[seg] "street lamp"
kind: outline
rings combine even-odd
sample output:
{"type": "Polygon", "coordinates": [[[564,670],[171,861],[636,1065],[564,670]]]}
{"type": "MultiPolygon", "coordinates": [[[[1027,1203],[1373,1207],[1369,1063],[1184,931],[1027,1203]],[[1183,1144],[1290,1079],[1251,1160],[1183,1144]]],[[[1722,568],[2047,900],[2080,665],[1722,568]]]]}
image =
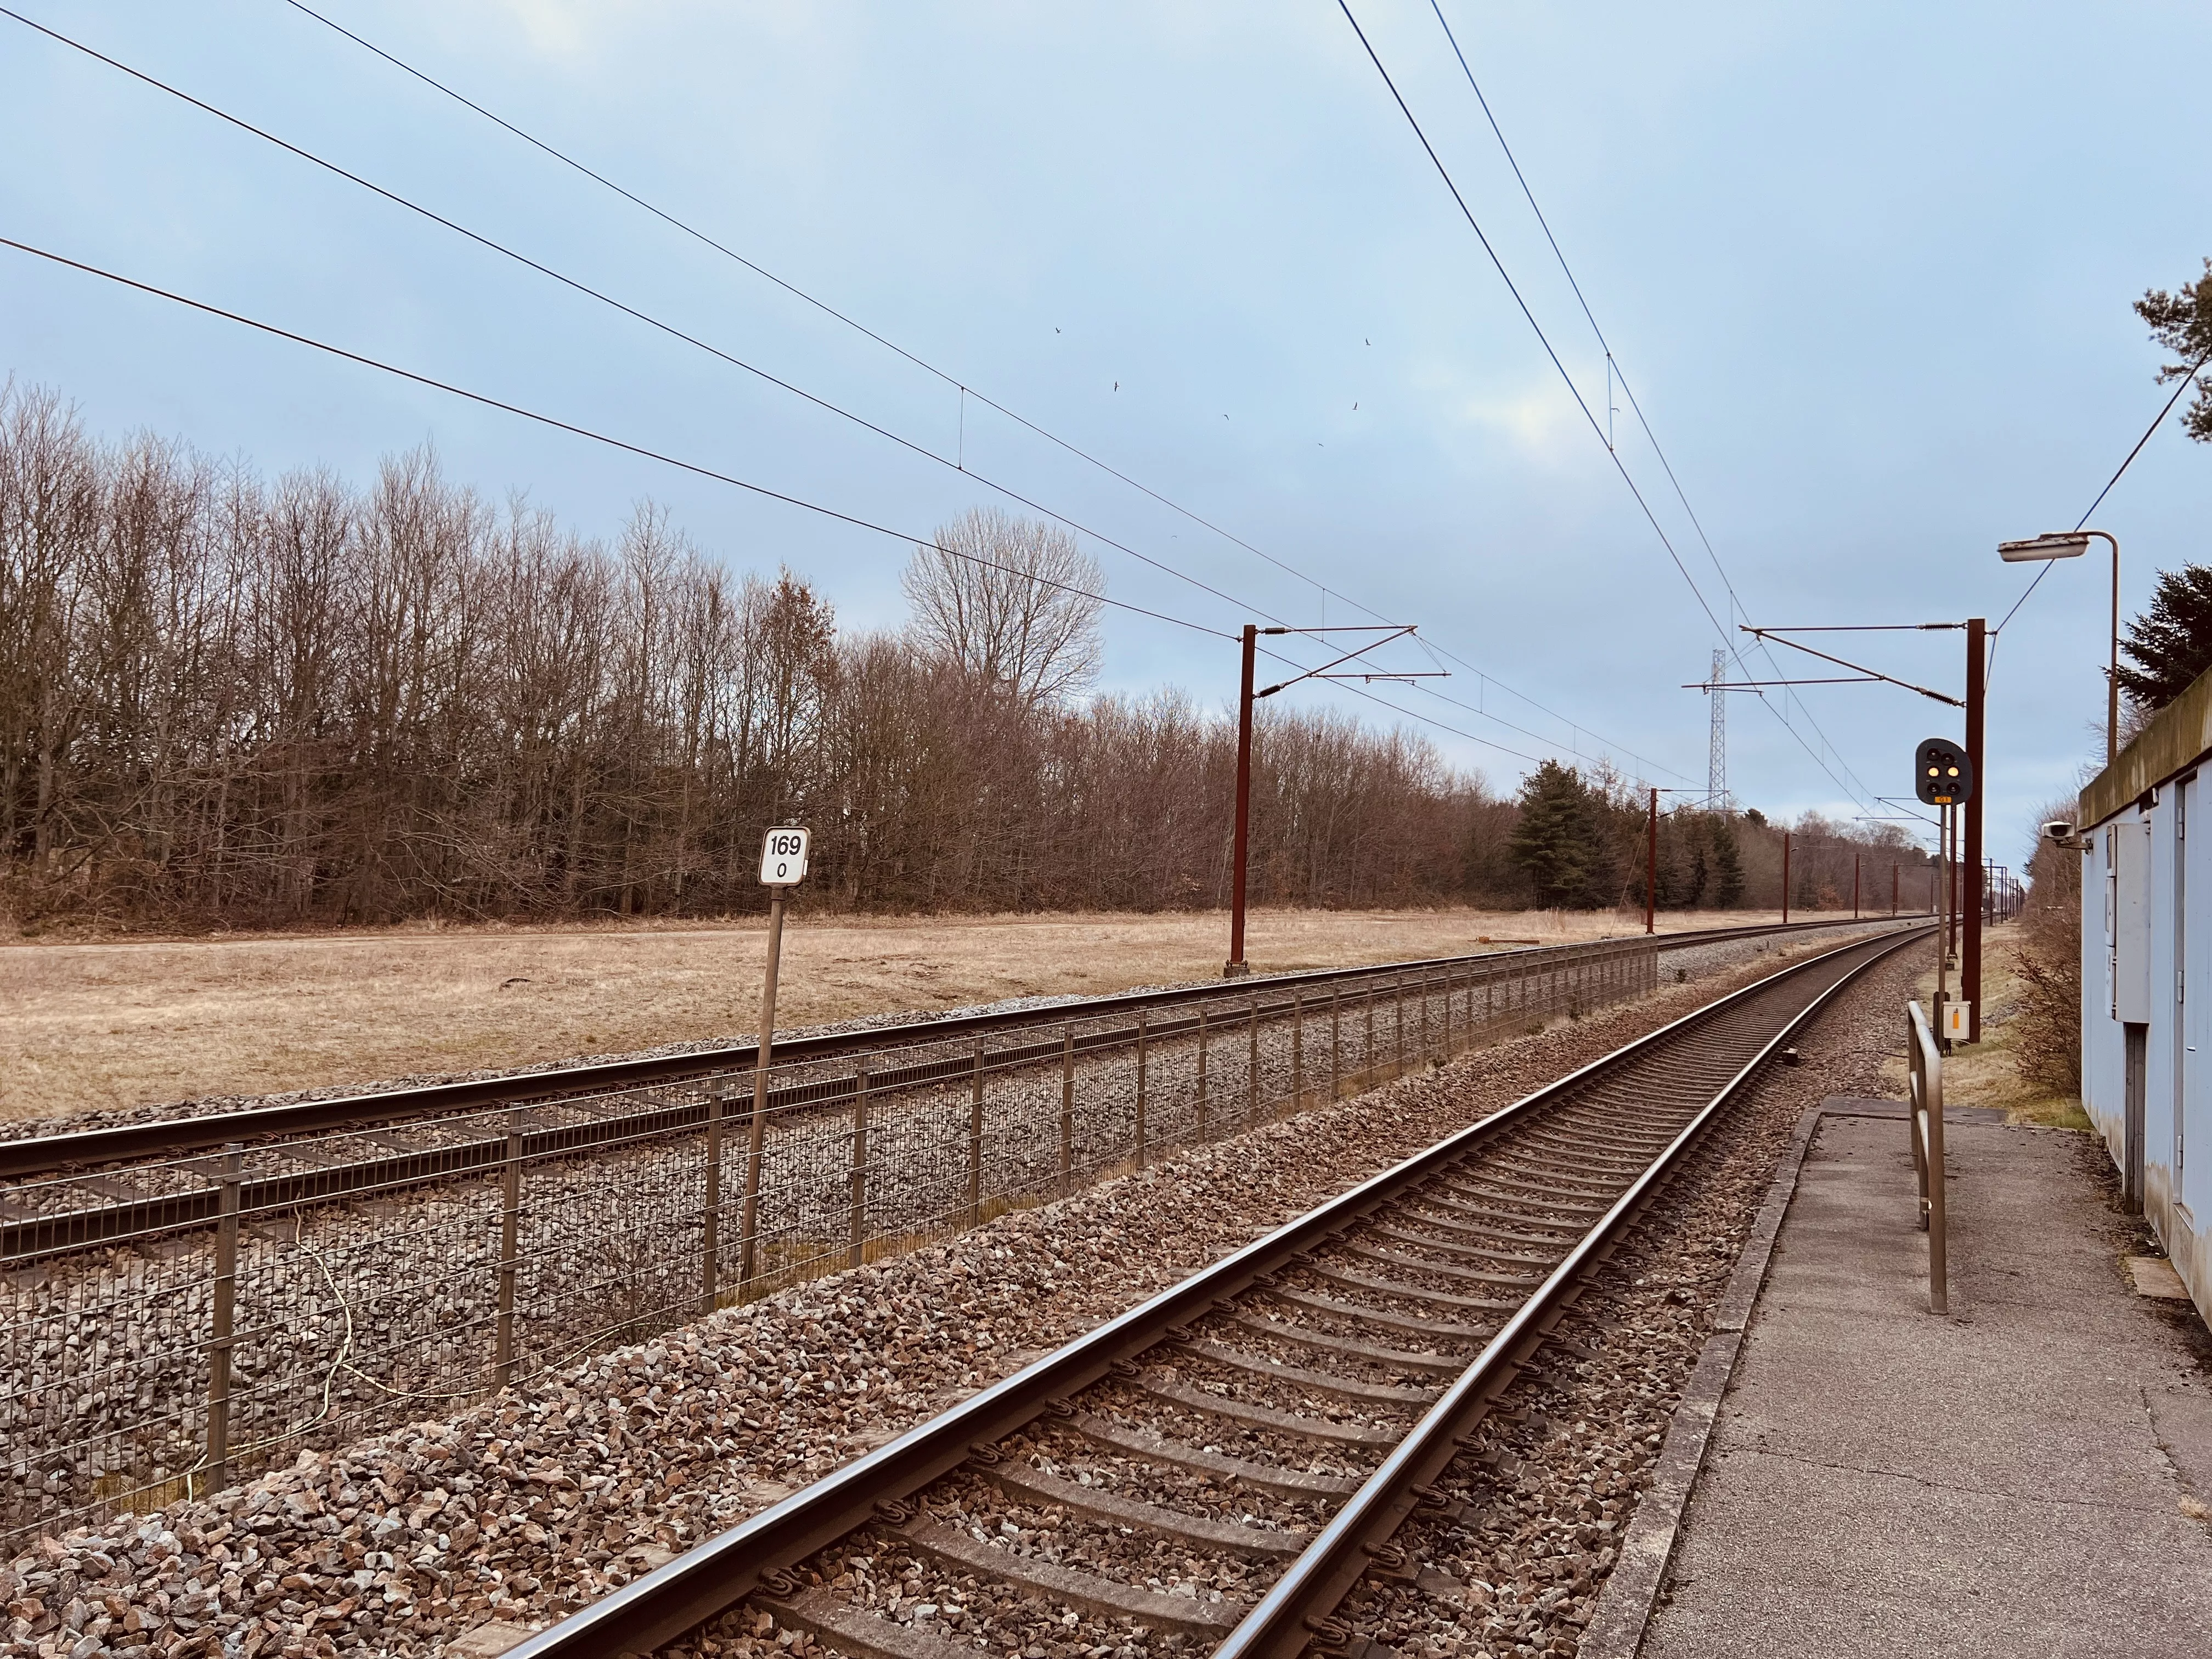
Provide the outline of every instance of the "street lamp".
{"type": "Polygon", "coordinates": [[[2110,659],[2108,673],[2107,765],[2117,757],[2118,720],[2118,691],[2117,672],[2119,621],[2119,545],[2115,537],[2100,530],[2079,530],[2069,532],[2049,532],[2034,538],[2000,543],[1998,550],[2004,562],[2038,562],[2083,556],[2092,538],[2102,538],[2111,545],[2112,560],[2110,659]]]}

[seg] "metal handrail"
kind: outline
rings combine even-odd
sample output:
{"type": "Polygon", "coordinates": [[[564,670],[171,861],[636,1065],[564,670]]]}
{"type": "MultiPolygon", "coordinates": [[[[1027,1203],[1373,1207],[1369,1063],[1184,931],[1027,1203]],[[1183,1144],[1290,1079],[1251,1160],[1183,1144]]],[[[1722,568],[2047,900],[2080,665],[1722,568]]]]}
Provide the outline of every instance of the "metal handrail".
{"type": "Polygon", "coordinates": [[[1918,1197],[1917,1226],[1929,1234],[1929,1311],[1941,1315],[1948,1311],[1948,1273],[1942,1052],[1926,1015],[1917,1000],[1906,1003],[1909,1073],[1908,1134],[1915,1165],[1918,1197]]]}

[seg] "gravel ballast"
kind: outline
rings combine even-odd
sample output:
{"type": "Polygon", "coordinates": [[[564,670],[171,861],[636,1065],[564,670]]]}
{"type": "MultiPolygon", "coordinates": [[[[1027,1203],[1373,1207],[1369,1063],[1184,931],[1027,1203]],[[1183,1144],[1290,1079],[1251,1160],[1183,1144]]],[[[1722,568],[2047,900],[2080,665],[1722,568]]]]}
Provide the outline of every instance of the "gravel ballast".
{"type": "MultiPolygon", "coordinates": [[[[1313,1110],[1036,1211],[1016,1212],[943,1246],[837,1275],[579,1365],[445,1420],[388,1432],[338,1453],[314,1453],[242,1490],[43,1543],[6,1571],[10,1639],[27,1652],[425,1653],[493,1619],[533,1626],[575,1607],[968,1393],[1376,1170],[1710,997],[1702,982],[1500,1047],[1348,1102],[1313,1110]]],[[[1669,1334],[1687,1319],[1685,1353],[1695,1354],[1702,1266],[1643,1307],[1662,1270],[1619,1292],[1645,1368],[1623,1421],[1637,1425],[1667,1401],[1669,1334]]],[[[1553,1534],[1528,1516],[1495,1542],[1551,1562],[1553,1534]]],[[[1780,1076],[1815,1096],[1844,1086],[1848,1044],[1832,1064],[1780,1076]]],[[[1494,1563],[1489,1613],[1450,1614],[1461,1648],[1486,1641],[1501,1586],[1494,1563]]],[[[1623,1495],[1633,1486],[1636,1454],[1611,1448],[1606,1480],[1623,1495]]],[[[1830,1042],[1869,992],[1854,989],[1805,1047],[1830,1042]]],[[[1583,1542],[1579,1475],[1571,1526],[1577,1559],[1602,1555],[1601,1540],[1583,1542]]],[[[1684,1236],[1725,1239],[1728,1204],[1684,1236]]],[[[1549,1413],[1527,1460],[1553,1459],[1549,1413]]],[[[1748,981],[1774,966],[1772,954],[1721,977],[1748,981]]],[[[1771,1080],[1742,1121],[1765,1124],[1771,1080]]],[[[1417,1648],[1433,1636],[1431,1623],[1393,1639],[1417,1648]]],[[[1587,1468],[1586,1447],[1571,1433],[1572,1468],[1587,1468]]],[[[1734,1121],[1698,1153],[1735,1144],[1734,1121]]],[[[1727,1261],[1712,1258],[1710,1292],[1716,1295],[1727,1261]]],[[[1671,1202],[1644,1230],[1658,1239],[1671,1202]]],[[[1378,1603],[1378,1631],[1402,1615],[1378,1603]]],[[[1869,1091],[1880,1044],[1863,1060],[1869,1091]]]]}

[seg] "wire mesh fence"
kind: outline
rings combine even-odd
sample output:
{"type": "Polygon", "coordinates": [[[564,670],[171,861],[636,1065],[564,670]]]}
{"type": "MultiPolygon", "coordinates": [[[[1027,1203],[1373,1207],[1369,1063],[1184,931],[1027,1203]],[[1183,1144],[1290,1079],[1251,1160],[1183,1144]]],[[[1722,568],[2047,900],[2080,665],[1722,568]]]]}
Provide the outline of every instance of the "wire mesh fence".
{"type": "Polygon", "coordinates": [[[1036,1025],[736,1073],[698,1081],[280,1142],[0,1188],[8,1245],[0,1272],[0,1544],[221,1489],[295,1455],[459,1406],[581,1356],[833,1271],[902,1251],[1201,1144],[1366,1088],[1465,1049],[1650,992],[1664,936],[1301,985],[1263,981],[1136,1013],[1044,1012],[1036,1025]]]}

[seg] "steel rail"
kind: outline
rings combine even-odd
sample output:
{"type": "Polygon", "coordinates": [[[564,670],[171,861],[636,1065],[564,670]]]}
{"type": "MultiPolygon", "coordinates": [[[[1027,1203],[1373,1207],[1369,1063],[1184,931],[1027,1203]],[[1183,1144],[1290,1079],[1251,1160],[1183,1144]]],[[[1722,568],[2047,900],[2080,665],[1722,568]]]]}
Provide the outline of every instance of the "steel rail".
{"type": "MultiPolygon", "coordinates": [[[[655,1099],[648,1096],[631,1109],[582,1122],[521,1125],[519,1141],[510,1140],[507,1125],[489,1126],[466,1139],[247,1179],[238,1188],[237,1208],[246,1216],[337,1203],[489,1173],[518,1155],[526,1161],[606,1151],[701,1130],[711,1112],[707,1100],[655,1099]]],[[[11,1266],[89,1248],[129,1243],[217,1224],[227,1201],[220,1188],[210,1185],[186,1191],[154,1194],[43,1214],[9,1215],[0,1203],[0,1261],[11,1266]]],[[[1038,1022],[1060,1025],[1060,1034],[989,1052],[988,1067],[995,1074],[1133,1046],[1140,1035],[1135,1025],[1072,1034],[1068,1021],[1038,1022]]],[[[866,1086],[874,1096],[969,1077],[975,1062],[971,1053],[868,1067],[866,1086]]],[[[841,1108],[861,1087],[858,1070],[841,1076],[820,1077],[769,1088],[764,1099],[771,1115],[809,1107],[841,1108]]],[[[1234,992],[1238,1013],[1267,1023],[1292,1013],[1297,1006],[1297,986],[1291,996],[1234,992]]],[[[1648,939],[1585,943],[1564,962],[1577,966],[1649,952],[1648,939]]],[[[1527,965],[1487,968],[1498,954],[1468,958],[1454,992],[1525,975],[1527,965]]],[[[1198,1032],[1200,1015],[1149,1022],[1142,1036],[1155,1045],[1198,1032]]]]}
{"type": "Polygon", "coordinates": [[[1370,1570],[1375,1555],[1418,1506],[1419,1490],[1437,1479],[1462,1449],[1461,1441],[1549,1336],[1546,1326],[1584,1273],[1606,1254],[1627,1221],[1644,1207],[1687,1148],[1781,1048],[1861,973],[1912,941],[1909,937],[1875,950],[1787,1021],[1713,1097],[1606,1212],[1484,1347],[1472,1363],[1215,1650],[1214,1659],[1295,1659],[1310,1646],[1340,1649],[1349,1632],[1328,1625],[1338,1605],[1370,1570]]]}
{"type": "MultiPolygon", "coordinates": [[[[217,1148],[229,1143],[326,1133],[502,1105],[538,1104],[586,1094],[610,1094],[753,1068],[758,1046],[747,1043],[638,1060],[610,1061],[247,1109],[0,1140],[0,1181],[15,1181],[217,1148]]],[[[919,1046],[1026,1025],[1087,1019],[1278,988],[1286,991],[1373,977],[1549,957],[1566,961],[1591,952],[1686,950],[1745,938],[1905,921],[1908,918],[1863,917],[1699,930],[1253,977],[1229,988],[1220,981],[1072,1000],[1066,1002],[927,1018],[855,1030],[780,1038],[774,1046],[778,1062],[794,1064],[863,1049],[919,1046]]]]}
{"type": "MultiPolygon", "coordinates": [[[[904,1499],[966,1462],[976,1449],[1001,1439],[1166,1339],[1171,1330],[1213,1310],[1497,1135],[1601,1076],[1687,1038],[1733,1007],[1856,951],[1869,953],[1784,1026],[1786,1036],[1870,965],[1928,936],[1923,927],[1890,939],[1857,942],[1782,968],[1547,1085],[1249,1244],[889,1443],[515,1646],[509,1659],[591,1659],[616,1652],[648,1653],[734,1607],[764,1583],[875,1517],[880,1505],[904,1499]]],[[[1294,1573],[1311,1557],[1327,1571],[1365,1535],[1333,1523],[1291,1567],[1294,1573]]],[[[1478,1399],[1486,1383],[1468,1380],[1486,1365],[1493,1376],[1507,1348],[1503,1332],[1450,1391],[1454,1400],[1478,1399]]],[[[1402,1494],[1396,1479],[1382,1488],[1380,1473],[1361,1490],[1363,1516],[1379,1516],[1402,1494]]],[[[1778,1035],[1698,1116],[1699,1125],[1774,1052],[1778,1035]]],[[[1563,1267],[1535,1292],[1555,1304],[1571,1276],[1563,1267]]],[[[1433,1447],[1439,1405],[1414,1432],[1433,1447]]],[[[1273,1608],[1267,1629],[1275,1629],[1280,1610],[1272,1592],[1250,1617],[1273,1608]]],[[[1514,1323],[1524,1343],[1542,1315],[1514,1323]]],[[[1670,1163],[1691,1136],[1686,1129],[1662,1157],[1670,1163]]],[[[1626,1199],[1599,1224],[1616,1230],[1626,1199]]],[[[1411,1456],[1387,1461],[1386,1469],[1419,1462],[1411,1456]]],[[[1587,1265],[1591,1251],[1580,1249],[1569,1260],[1587,1265]]],[[[1636,1189],[1648,1193],[1655,1176],[1648,1171],[1636,1189]]],[[[1302,1621],[1310,1596],[1291,1617],[1302,1621]]],[[[1300,1646],[1311,1634],[1298,1624],[1300,1646]]]]}

